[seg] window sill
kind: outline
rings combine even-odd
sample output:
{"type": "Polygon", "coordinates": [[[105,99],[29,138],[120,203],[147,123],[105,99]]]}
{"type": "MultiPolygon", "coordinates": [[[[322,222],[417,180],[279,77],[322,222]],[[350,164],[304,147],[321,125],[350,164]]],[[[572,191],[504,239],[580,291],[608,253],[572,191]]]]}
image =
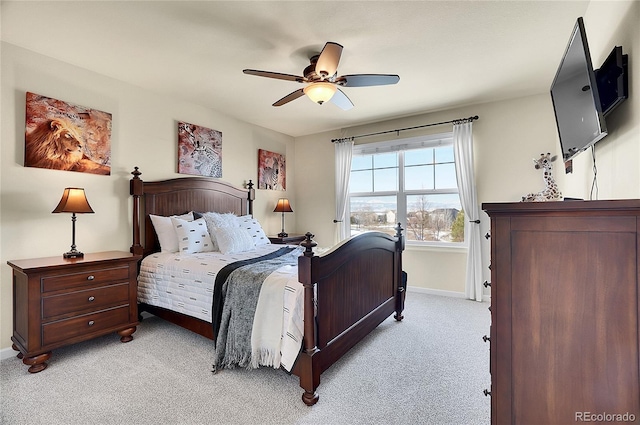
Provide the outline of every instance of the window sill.
{"type": "Polygon", "coordinates": [[[407,251],[430,251],[445,252],[466,253],[468,250],[468,246],[465,244],[449,243],[421,243],[411,242],[407,241],[405,247],[407,251]]]}

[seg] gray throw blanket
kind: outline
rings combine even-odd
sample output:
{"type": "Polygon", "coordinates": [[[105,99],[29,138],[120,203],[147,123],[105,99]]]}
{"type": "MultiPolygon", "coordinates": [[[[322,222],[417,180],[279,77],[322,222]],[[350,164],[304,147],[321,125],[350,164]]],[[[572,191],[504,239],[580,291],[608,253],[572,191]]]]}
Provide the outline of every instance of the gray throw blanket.
{"type": "Polygon", "coordinates": [[[216,348],[213,367],[214,372],[222,368],[249,367],[251,363],[251,337],[255,312],[262,284],[267,277],[274,271],[285,265],[297,265],[297,261],[301,251],[297,249],[289,253],[273,259],[262,261],[237,268],[229,276],[222,286],[223,303],[221,320],[216,339],[216,348]]]}

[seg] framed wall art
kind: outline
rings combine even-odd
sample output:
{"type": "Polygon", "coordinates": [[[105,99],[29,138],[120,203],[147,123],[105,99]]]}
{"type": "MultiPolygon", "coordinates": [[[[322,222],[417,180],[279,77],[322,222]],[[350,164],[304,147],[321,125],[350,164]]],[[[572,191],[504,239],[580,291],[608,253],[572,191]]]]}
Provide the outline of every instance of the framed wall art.
{"type": "Polygon", "coordinates": [[[286,190],[286,166],[285,155],[272,152],[265,150],[259,149],[258,154],[258,189],[281,190],[286,190]]]}
{"type": "Polygon", "coordinates": [[[205,176],[218,178],[222,178],[222,133],[219,131],[196,125],[183,122],[178,122],[178,173],[205,176]]]}
{"type": "Polygon", "coordinates": [[[27,91],[26,98],[25,146],[24,166],[98,174],[109,175],[111,168],[111,139],[112,115],[109,113],[36,94],[27,91]]]}

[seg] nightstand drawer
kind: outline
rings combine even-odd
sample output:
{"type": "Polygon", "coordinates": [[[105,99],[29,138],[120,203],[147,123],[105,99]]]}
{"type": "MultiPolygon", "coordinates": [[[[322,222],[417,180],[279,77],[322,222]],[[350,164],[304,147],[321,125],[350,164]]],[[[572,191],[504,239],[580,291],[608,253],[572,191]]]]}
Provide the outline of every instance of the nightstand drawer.
{"type": "Polygon", "coordinates": [[[96,284],[113,281],[129,281],[129,270],[128,266],[98,269],[95,268],[81,272],[48,276],[42,277],[42,292],[48,292],[78,287],[90,284],[96,284]]]}
{"type": "Polygon", "coordinates": [[[45,346],[85,335],[129,323],[129,306],[124,306],[113,309],[54,322],[42,325],[42,345],[45,346]]]}
{"type": "Polygon", "coordinates": [[[104,309],[110,307],[128,304],[129,294],[129,282],[119,284],[100,287],[63,294],[46,297],[42,298],[42,319],[45,320],[53,317],[71,314],[76,315],[104,309]]]}

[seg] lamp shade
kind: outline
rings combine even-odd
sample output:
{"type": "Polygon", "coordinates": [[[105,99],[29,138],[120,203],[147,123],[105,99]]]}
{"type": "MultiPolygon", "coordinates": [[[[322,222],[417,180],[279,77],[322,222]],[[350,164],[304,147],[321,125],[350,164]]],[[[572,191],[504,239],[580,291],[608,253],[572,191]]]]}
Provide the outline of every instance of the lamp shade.
{"type": "Polygon", "coordinates": [[[331,99],[335,93],[337,89],[335,85],[330,83],[324,82],[316,82],[318,83],[313,83],[305,87],[303,91],[311,100],[319,104],[321,104],[331,99]]]}
{"type": "Polygon", "coordinates": [[[288,212],[293,212],[288,199],[284,198],[280,198],[278,201],[274,210],[274,212],[283,212],[281,213],[288,212]]]}
{"type": "Polygon", "coordinates": [[[83,188],[65,188],[61,199],[59,203],[52,213],[60,213],[64,212],[69,213],[94,213],[86,198],[86,196],[83,188]]]}

